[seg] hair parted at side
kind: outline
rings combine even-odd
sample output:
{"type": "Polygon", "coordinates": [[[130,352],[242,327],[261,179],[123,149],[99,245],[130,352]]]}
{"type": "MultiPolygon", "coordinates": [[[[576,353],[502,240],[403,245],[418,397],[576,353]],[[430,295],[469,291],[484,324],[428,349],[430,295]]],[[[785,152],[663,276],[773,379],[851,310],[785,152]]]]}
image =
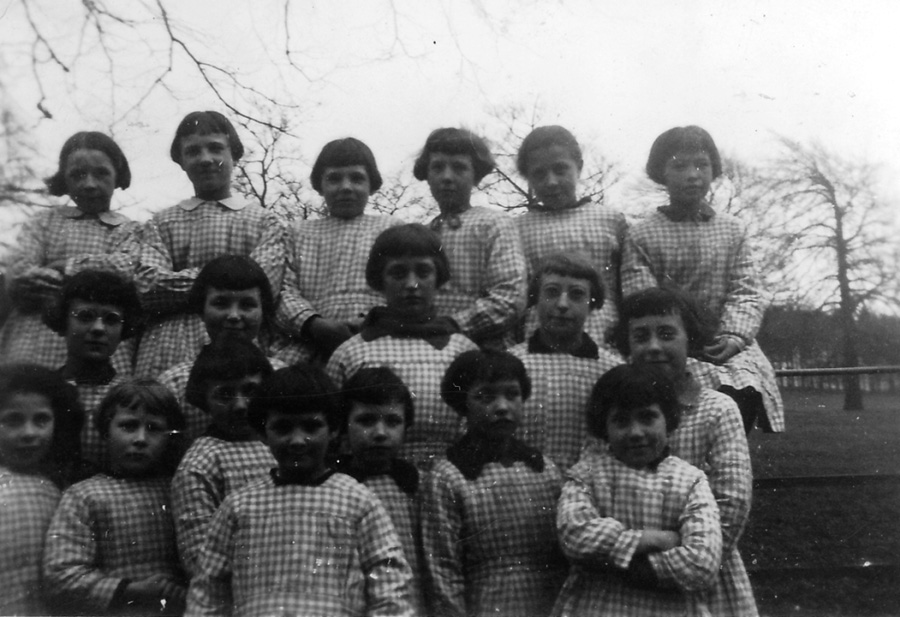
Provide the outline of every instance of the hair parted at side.
{"type": "Polygon", "coordinates": [[[210,287],[232,291],[243,291],[255,288],[259,288],[263,314],[268,323],[275,315],[275,303],[270,282],[267,275],[258,263],[250,257],[228,253],[212,259],[200,270],[189,292],[188,305],[193,312],[203,315],[207,293],[210,287]]]}
{"type": "Polygon", "coordinates": [[[182,162],[182,140],[189,135],[206,135],[218,133],[227,135],[233,161],[237,161],[243,156],[244,147],[232,123],[221,113],[214,111],[195,111],[186,115],[178,125],[170,149],[170,158],[180,166],[182,162]]]}
{"type": "Polygon", "coordinates": [[[490,349],[467,350],[455,358],[446,371],[441,383],[441,395],[443,400],[460,415],[467,415],[466,397],[473,385],[479,382],[492,383],[505,380],[514,380],[519,382],[523,401],[528,399],[531,393],[531,380],[524,365],[520,359],[508,352],[490,349]]]}
{"type": "Polygon", "coordinates": [[[386,405],[399,403],[403,405],[406,430],[414,423],[414,403],[409,389],[399,376],[389,367],[363,367],[357,371],[345,382],[341,391],[341,429],[346,431],[349,416],[355,404],[360,403],[368,405],[386,405]]]}
{"type": "Polygon", "coordinates": [[[585,280],[589,283],[590,295],[590,309],[598,309],[603,306],[605,299],[605,288],[596,269],[586,256],[578,252],[556,252],[548,255],[540,261],[529,282],[528,295],[528,306],[533,306],[538,302],[543,275],[551,274],[585,280]]]}
{"type": "Polygon", "coordinates": [[[583,156],[581,148],[573,134],[564,127],[557,125],[549,125],[535,128],[523,140],[517,153],[516,168],[520,175],[527,177],[529,161],[529,155],[536,150],[556,146],[564,148],[575,163],[580,171],[583,166],[583,156]]]}
{"type": "Polygon", "coordinates": [[[303,363],[277,370],[264,379],[256,396],[251,400],[247,418],[248,424],[264,437],[266,423],[270,413],[276,412],[288,415],[300,415],[308,413],[324,413],[330,430],[334,432],[340,429],[341,422],[340,417],[341,411],[340,396],[333,382],[321,368],[303,363]]]}
{"type": "Polygon", "coordinates": [[[196,407],[208,412],[207,394],[209,382],[241,379],[248,376],[260,375],[264,378],[272,373],[273,369],[268,359],[256,345],[244,339],[230,338],[215,340],[201,350],[190,371],[185,392],[185,400],[196,407]]]}
{"type": "Polygon", "coordinates": [[[85,131],[76,133],[67,139],[60,150],[57,170],[55,174],[45,180],[49,193],[54,196],[62,196],[67,194],[65,176],[69,155],[78,150],[97,150],[107,155],[111,161],[116,175],[115,188],[127,189],[130,185],[131,179],[131,172],[126,156],[113,139],[103,133],[92,131],[85,131]]]}
{"type": "Polygon", "coordinates": [[[674,384],[668,376],[652,367],[641,367],[625,364],[614,367],[602,375],[594,385],[586,409],[587,431],[595,437],[605,440],[608,438],[607,421],[613,409],[630,410],[655,404],[659,405],[665,418],[667,434],[673,432],[678,426],[680,419],[680,409],[674,384]]]}
{"type": "Polygon", "coordinates": [[[364,142],[352,137],[347,137],[328,142],[321,150],[313,166],[310,176],[311,186],[317,193],[322,194],[322,181],[324,172],[327,167],[344,167],[354,165],[363,165],[369,178],[370,194],[375,193],[382,185],[382,178],[377,166],[373,152],[364,142]]]}
{"type": "Polygon", "coordinates": [[[658,136],[651,147],[646,166],[646,171],[651,180],[659,184],[665,184],[664,172],[667,161],[680,152],[704,152],[709,156],[712,167],[712,179],[718,178],[722,173],[722,166],[720,154],[710,134],[699,126],[691,125],[689,126],[672,128],[658,136]]]}
{"type": "Polygon", "coordinates": [[[377,236],[370,251],[365,270],[366,282],[374,290],[379,291],[383,290],[384,270],[388,260],[409,257],[427,257],[433,260],[437,276],[437,287],[439,288],[449,280],[451,275],[449,261],[442,247],[442,239],[433,231],[420,223],[410,223],[390,227],[377,236]]]}
{"type": "Polygon", "coordinates": [[[481,137],[466,129],[460,128],[440,128],[433,131],[428,137],[425,144],[414,165],[414,177],[419,180],[426,180],[428,176],[428,170],[431,153],[439,153],[451,155],[467,155],[471,158],[474,174],[474,181],[476,185],[496,167],[495,162],[486,141],[481,137]]]}
{"type": "Polygon", "coordinates": [[[143,313],[135,284],[117,273],[97,270],[84,270],[65,280],[58,296],[58,301],[49,306],[43,315],[43,322],[52,330],[63,337],[66,332],[70,307],[74,300],[105,304],[117,307],[122,311],[123,321],[121,339],[125,340],[135,335],[143,325],[143,313]]]}

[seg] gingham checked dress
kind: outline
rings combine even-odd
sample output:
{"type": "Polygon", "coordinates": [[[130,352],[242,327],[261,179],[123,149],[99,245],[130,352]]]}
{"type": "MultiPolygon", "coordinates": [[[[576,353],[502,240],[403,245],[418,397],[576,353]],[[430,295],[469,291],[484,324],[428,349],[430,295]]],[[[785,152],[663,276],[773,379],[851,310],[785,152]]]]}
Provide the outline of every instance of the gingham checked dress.
{"type": "Polygon", "coordinates": [[[410,569],[391,521],[379,500],[361,484],[344,474],[334,473],[315,484],[279,484],[271,477],[249,485],[229,496],[214,516],[203,553],[200,572],[190,584],[186,617],[206,615],[251,617],[275,615],[383,616],[411,617],[413,613],[409,600],[410,569]]]}
{"type": "Polygon", "coordinates": [[[66,381],[76,388],[79,400],[84,412],[84,421],[81,432],[81,456],[84,461],[89,464],[90,469],[97,471],[105,467],[107,447],[105,439],[101,437],[96,425],[96,419],[100,411],[100,406],[106,395],[112,387],[126,380],[128,376],[123,376],[113,370],[103,378],[93,382],[78,382],[71,378],[66,381]]]}
{"type": "Polygon", "coordinates": [[[149,314],[150,322],[140,342],[135,369],[135,375],[155,378],[165,370],[181,362],[193,359],[208,339],[201,316],[186,312],[186,303],[189,291],[200,270],[212,259],[229,253],[252,257],[266,273],[275,292],[281,288],[284,264],[283,245],[284,226],[278,217],[255,203],[247,202],[238,197],[230,197],[216,202],[191,198],[158,213],[144,225],[140,259],[136,279],[145,309],[149,314]]]}
{"type": "Polygon", "coordinates": [[[719,383],[702,383],[714,389],[728,384],[738,390],[751,386],[762,395],[767,421],[762,423],[763,430],[784,431],[784,410],[773,367],[755,341],[762,319],[766,304],[749,248],[745,226],[735,216],[716,212],[707,205],[695,216],[673,221],[664,209],[655,211],[631,228],[625,246],[621,276],[624,295],[666,283],[673,283],[688,292],[721,320],[719,334],[732,335],[742,341],[745,349],[711,372],[719,383]]]}

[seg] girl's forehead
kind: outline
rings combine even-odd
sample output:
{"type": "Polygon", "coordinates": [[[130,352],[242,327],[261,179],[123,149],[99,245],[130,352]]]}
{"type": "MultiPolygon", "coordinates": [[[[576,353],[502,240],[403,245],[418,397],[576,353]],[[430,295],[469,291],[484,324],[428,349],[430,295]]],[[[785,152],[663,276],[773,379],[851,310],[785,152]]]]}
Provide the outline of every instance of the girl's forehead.
{"type": "Polygon", "coordinates": [[[168,418],[163,414],[139,401],[136,401],[130,404],[117,403],[111,420],[128,418],[129,419],[136,419],[145,421],[153,419],[164,423],[168,426],[168,418]]]}
{"type": "Polygon", "coordinates": [[[468,390],[469,392],[490,391],[506,389],[512,387],[520,388],[522,384],[513,376],[498,376],[497,378],[491,379],[486,379],[478,380],[472,383],[468,390]]]}
{"type": "Polygon", "coordinates": [[[684,330],[684,321],[680,312],[676,310],[644,315],[638,317],[630,317],[628,320],[629,327],[633,327],[642,325],[646,325],[650,323],[663,323],[671,325],[676,325],[684,330]]]}

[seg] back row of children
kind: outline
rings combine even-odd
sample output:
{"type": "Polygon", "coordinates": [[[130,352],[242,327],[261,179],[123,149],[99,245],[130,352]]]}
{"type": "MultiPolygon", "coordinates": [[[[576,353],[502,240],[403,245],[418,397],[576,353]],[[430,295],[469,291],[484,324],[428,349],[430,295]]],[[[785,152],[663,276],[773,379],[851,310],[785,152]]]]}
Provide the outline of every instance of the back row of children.
{"type": "MultiPolygon", "coordinates": [[[[311,184],[324,198],[328,216],[285,224],[280,216],[232,194],[232,172],[244,149],[230,121],[216,112],[193,112],[179,124],[169,154],[193,183],[195,195],[157,214],[143,227],[109,210],[114,189],[130,185],[129,165],[119,146],[100,133],[77,133],[62,146],[57,173],[47,182],[53,195],[69,195],[75,205],[52,208],[26,223],[15,251],[8,257],[5,278],[15,308],[0,333],[0,351],[5,361],[29,361],[55,368],[64,362],[63,342],[41,324],[41,312],[50,307],[65,280],[87,268],[113,271],[135,281],[147,319],[140,333],[119,347],[112,366],[121,374],[155,378],[171,368],[191,362],[209,337],[190,294],[201,268],[220,255],[250,256],[268,277],[275,314],[266,350],[287,365],[306,359],[325,363],[336,348],[358,333],[381,299],[362,267],[378,234],[401,221],[363,213],[369,197],[383,184],[371,149],[353,137],[327,143],[312,168],[311,184]]],[[[712,180],[722,173],[720,156],[711,136],[698,126],[679,127],[663,133],[652,146],[646,167],[650,178],[666,187],[671,202],[628,230],[624,216],[609,206],[578,198],[578,181],[584,161],[575,136],[560,126],[544,126],[527,135],[520,148],[516,164],[533,194],[525,214],[518,216],[470,204],[473,190],[495,167],[487,142],[465,129],[441,128],[430,134],[414,166],[415,178],[427,181],[441,213],[428,225],[439,237],[452,271],[437,291],[436,309],[443,326],[477,344],[503,348],[516,341],[531,343],[537,319],[525,311],[527,282],[550,252],[581,252],[598,273],[607,297],[586,325],[595,344],[604,348],[623,295],[659,285],[675,285],[693,296],[717,324],[714,336],[694,357],[694,372],[704,385],[726,392],[738,402],[748,431],[757,423],[765,430],[783,431],[783,411],[772,368],[755,343],[765,303],[753,267],[743,225],[730,215],[715,212],[707,202],[712,180]]]]}

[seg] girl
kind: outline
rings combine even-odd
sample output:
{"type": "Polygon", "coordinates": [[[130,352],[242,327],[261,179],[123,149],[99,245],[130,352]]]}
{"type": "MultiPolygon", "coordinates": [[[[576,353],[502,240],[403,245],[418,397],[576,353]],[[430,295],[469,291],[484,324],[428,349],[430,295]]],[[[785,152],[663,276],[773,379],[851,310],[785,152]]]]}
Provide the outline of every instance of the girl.
{"type": "Polygon", "coordinates": [[[315,356],[326,361],[335,348],[357,332],[362,319],[370,309],[380,303],[380,296],[365,284],[364,263],[374,240],[381,231],[398,222],[387,216],[365,215],[364,210],[369,196],[379,190],[382,180],[372,151],[362,141],[349,137],[329,142],[322,150],[313,167],[310,179],[312,187],[324,197],[328,216],[317,220],[300,220],[293,225],[287,237],[287,265],[277,313],[279,325],[300,341],[304,350],[303,357],[315,356]]]}
{"type": "Polygon", "coordinates": [[[652,366],[662,370],[673,381],[680,411],[680,424],[669,440],[670,452],[704,471],[719,507],[722,533],[722,565],[709,601],[712,614],[718,616],[753,617],[757,611],[752,589],[737,545],[749,518],[752,493],[752,474],[748,444],[737,407],[730,397],[700,385],[693,373],[695,363],[689,361],[689,355],[702,353],[709,329],[698,318],[692,299],[682,292],[668,289],[650,288],[625,298],[622,305],[621,321],[614,334],[621,353],[635,366],[652,366]]]}
{"type": "Polygon", "coordinates": [[[723,614],[710,609],[707,590],[718,572],[722,539],[716,504],[703,472],[669,453],[668,438],[679,423],[679,405],[670,380],[656,371],[623,365],[606,372],[595,385],[587,409],[588,432],[607,443],[608,447],[589,449],[571,470],[560,499],[557,520],[560,542],[573,567],[555,607],[554,615],[616,615],[656,617],[665,616],[717,616],[723,614]]]}
{"type": "Polygon", "coordinates": [[[698,126],[671,128],[657,138],[651,149],[646,168],[649,178],[666,187],[671,201],[630,230],[622,267],[623,293],[629,294],[646,288],[670,284],[685,290],[718,319],[719,325],[715,337],[698,358],[712,365],[704,383],[727,393],[738,403],[748,433],[756,422],[767,432],[784,431],[784,411],[773,368],[754,340],[765,310],[765,301],[753,263],[745,226],[732,215],[714,212],[707,200],[711,182],[722,174],[720,155],[710,135],[698,126]]]}
{"type": "Polygon", "coordinates": [[[152,321],[141,342],[135,371],[138,375],[154,377],[176,364],[193,359],[205,341],[205,331],[200,316],[186,309],[191,287],[200,269],[212,258],[225,254],[249,255],[257,261],[268,276],[273,290],[280,290],[283,267],[282,226],[278,219],[259,205],[232,195],[231,182],[234,163],[243,155],[243,146],[232,124],[222,115],[212,110],[189,113],[178,126],[170,151],[171,159],[184,170],[193,185],[195,196],[156,214],[144,227],[137,280],[143,303],[152,321]]]}
{"type": "Polygon", "coordinates": [[[472,207],[470,202],[472,189],[494,168],[494,160],[484,140],[465,129],[440,128],[430,134],[414,166],[414,177],[427,182],[441,212],[431,223],[431,228],[439,234],[454,277],[438,294],[437,307],[440,314],[450,316],[463,333],[479,344],[487,342],[500,345],[511,330],[524,307],[525,265],[519,238],[509,217],[503,213],[481,207],[472,207]]]}
{"type": "Polygon", "coordinates": [[[0,524],[0,615],[46,615],[47,611],[40,592],[40,570],[46,531],[60,498],[60,488],[64,488],[79,457],[79,435],[83,418],[74,388],[49,369],[35,365],[17,364],[0,368],[0,509],[3,513],[0,524]]]}
{"type": "Polygon", "coordinates": [[[425,567],[433,614],[443,616],[547,616],[568,569],[557,544],[554,524],[556,503],[562,484],[562,473],[538,451],[512,437],[521,420],[523,402],[530,394],[530,381],[521,361],[506,352],[473,350],[461,354],[449,367],[440,386],[445,401],[467,420],[468,432],[446,451],[446,458],[437,463],[422,489],[422,527],[425,567]]]}
{"type": "MultiPolygon", "coordinates": [[[[127,189],[130,185],[131,173],[125,154],[111,138],[99,132],[78,132],[66,140],[60,152],[57,172],[46,181],[50,194],[56,196],[68,195],[75,204],[50,208],[26,222],[9,257],[5,280],[14,308],[0,333],[0,355],[6,362],[32,362],[55,369],[65,361],[65,343],[41,322],[41,313],[51,307],[66,278],[83,269],[98,269],[116,272],[131,279],[138,251],[138,224],[121,214],[109,211],[115,188],[127,189]]],[[[126,374],[132,372],[133,350],[124,348],[115,362],[119,371],[126,374]]]]}
{"type": "Polygon", "coordinates": [[[430,469],[434,458],[456,438],[460,429],[458,418],[441,400],[439,389],[440,379],[449,364],[459,353],[476,347],[472,341],[458,332],[451,320],[436,316],[435,294],[450,278],[450,267],[439,238],[434,232],[419,224],[408,224],[389,228],[377,237],[372,247],[366,267],[366,280],[372,289],[381,292],[387,305],[373,308],[364,320],[360,332],[339,347],[328,362],[326,371],[340,388],[358,370],[365,367],[388,366],[403,380],[417,402],[417,420],[407,433],[401,455],[423,471],[430,469]]]}
{"type": "MultiPolygon", "coordinates": [[[[562,126],[543,126],[535,129],[523,140],[517,155],[517,171],[527,179],[534,200],[528,201],[528,212],[514,219],[520,235],[528,269],[529,281],[533,277],[541,260],[553,252],[580,252],[586,255],[600,276],[607,295],[606,302],[588,318],[586,329],[596,343],[605,345],[607,331],[615,324],[620,296],[619,269],[626,228],[624,214],[598,203],[592,203],[588,197],[578,199],[578,182],[583,166],[582,151],[573,134],[562,126]]],[[[535,329],[534,317],[526,321],[526,337],[535,329]]]]}

